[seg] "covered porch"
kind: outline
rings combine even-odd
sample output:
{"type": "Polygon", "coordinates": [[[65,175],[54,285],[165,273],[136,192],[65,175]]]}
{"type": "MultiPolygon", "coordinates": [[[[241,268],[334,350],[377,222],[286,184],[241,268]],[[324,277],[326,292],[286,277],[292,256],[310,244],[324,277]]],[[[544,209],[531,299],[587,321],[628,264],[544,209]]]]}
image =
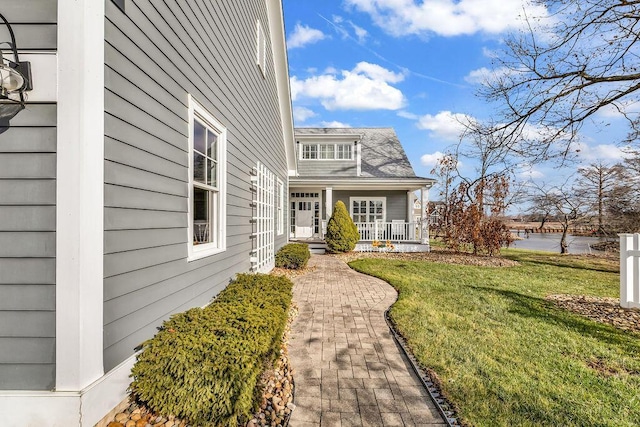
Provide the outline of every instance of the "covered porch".
{"type": "Polygon", "coordinates": [[[313,250],[317,249],[324,241],[327,223],[331,216],[334,204],[339,200],[343,201],[359,231],[359,241],[355,250],[369,252],[429,252],[428,212],[420,207],[428,205],[428,192],[433,180],[419,179],[389,181],[371,180],[347,183],[328,182],[324,185],[319,186],[317,181],[303,186],[300,179],[291,179],[290,185],[289,206],[290,240],[310,243],[313,250]]]}

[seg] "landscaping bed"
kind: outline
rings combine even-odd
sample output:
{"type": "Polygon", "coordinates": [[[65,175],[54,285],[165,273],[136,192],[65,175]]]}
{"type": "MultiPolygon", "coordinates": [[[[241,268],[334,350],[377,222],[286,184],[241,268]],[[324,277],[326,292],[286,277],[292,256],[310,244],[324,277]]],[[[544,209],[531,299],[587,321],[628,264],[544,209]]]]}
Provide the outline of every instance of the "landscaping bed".
{"type": "Polygon", "coordinates": [[[144,343],[132,370],[131,401],[129,408],[117,414],[108,427],[129,427],[238,426],[284,425],[292,409],[293,382],[286,349],[287,331],[290,320],[297,311],[291,307],[292,283],[288,278],[259,274],[239,274],[206,308],[194,308],[174,315],[164,323],[155,336],[144,343]]]}
{"type": "Polygon", "coordinates": [[[460,253],[444,250],[433,250],[429,252],[405,253],[383,252],[351,252],[336,254],[332,255],[348,263],[354,260],[365,258],[413,261],[426,261],[442,263],[473,266],[496,267],[510,267],[517,266],[519,262],[500,257],[493,257],[460,253]]]}
{"type": "MultiPolygon", "coordinates": [[[[258,386],[263,392],[260,408],[246,424],[247,427],[253,427],[270,425],[281,426],[286,425],[291,412],[295,407],[293,400],[294,392],[293,388],[294,382],[288,354],[288,344],[291,323],[298,314],[298,308],[293,304],[290,309],[286,328],[283,336],[280,353],[272,368],[268,369],[261,375],[258,386]]],[[[186,427],[190,425],[186,422],[171,416],[165,417],[153,414],[149,409],[133,401],[129,405],[116,415],[114,420],[108,424],[108,427],[169,427],[186,427]]]]}

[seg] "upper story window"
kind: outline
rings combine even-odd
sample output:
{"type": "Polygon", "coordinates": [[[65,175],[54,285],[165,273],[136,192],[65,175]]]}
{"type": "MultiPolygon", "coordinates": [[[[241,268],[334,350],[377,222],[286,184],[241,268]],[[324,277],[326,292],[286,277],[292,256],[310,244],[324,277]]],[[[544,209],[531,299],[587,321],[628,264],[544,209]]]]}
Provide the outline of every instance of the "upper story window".
{"type": "Polygon", "coordinates": [[[353,158],[352,153],[353,152],[351,144],[337,144],[336,147],[336,159],[339,159],[350,160],[353,158]]]}
{"type": "Polygon", "coordinates": [[[302,145],[301,158],[305,160],[313,160],[317,159],[326,160],[353,160],[353,148],[351,144],[308,144],[306,143],[302,145]]]}
{"type": "Polygon", "coordinates": [[[189,202],[189,235],[191,236],[188,251],[190,259],[196,259],[226,250],[226,238],[225,234],[226,222],[226,128],[214,119],[212,115],[189,96],[190,103],[189,108],[190,131],[189,144],[190,159],[189,166],[190,171],[189,202]]]}
{"type": "Polygon", "coordinates": [[[318,157],[318,145],[316,144],[303,144],[302,157],[304,159],[317,159],[318,157]]]}

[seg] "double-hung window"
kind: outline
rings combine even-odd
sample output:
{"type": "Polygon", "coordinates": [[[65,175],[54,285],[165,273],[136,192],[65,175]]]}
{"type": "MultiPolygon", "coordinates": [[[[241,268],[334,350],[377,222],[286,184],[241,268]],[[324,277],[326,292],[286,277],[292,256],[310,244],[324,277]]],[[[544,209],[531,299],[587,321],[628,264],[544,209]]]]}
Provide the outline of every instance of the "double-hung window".
{"type": "Polygon", "coordinates": [[[319,145],[320,151],[320,159],[334,159],[335,157],[335,146],[332,144],[321,144],[319,145]]]}
{"type": "Polygon", "coordinates": [[[352,145],[350,144],[337,144],[336,147],[336,159],[345,160],[351,160],[352,158],[352,145]]]}
{"type": "Polygon", "coordinates": [[[365,223],[384,222],[386,217],[386,197],[350,197],[351,211],[351,215],[354,222],[359,223],[365,223]]]}
{"type": "Polygon", "coordinates": [[[189,194],[189,259],[195,259],[214,254],[225,250],[226,246],[225,230],[226,224],[226,128],[198,103],[190,97],[189,114],[190,125],[189,148],[189,175],[190,179],[189,194]]]}
{"type": "Polygon", "coordinates": [[[302,158],[305,159],[317,159],[318,157],[318,148],[317,144],[303,144],[302,158]]]}

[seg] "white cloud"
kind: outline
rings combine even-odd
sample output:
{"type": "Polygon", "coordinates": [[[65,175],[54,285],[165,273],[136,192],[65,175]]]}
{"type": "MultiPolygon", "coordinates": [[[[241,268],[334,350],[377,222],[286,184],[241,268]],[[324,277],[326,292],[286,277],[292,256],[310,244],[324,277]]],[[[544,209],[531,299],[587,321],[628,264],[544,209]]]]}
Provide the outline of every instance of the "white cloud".
{"type": "Polygon", "coordinates": [[[401,73],[396,73],[389,70],[379,65],[366,62],[361,62],[356,65],[356,67],[351,71],[355,73],[360,73],[365,75],[373,79],[391,83],[398,83],[404,79],[404,75],[401,73]]]}
{"type": "Polygon", "coordinates": [[[321,127],[330,128],[349,128],[352,127],[348,124],[337,121],[333,121],[327,122],[328,121],[323,121],[320,123],[321,127]]]}
{"type": "Polygon", "coordinates": [[[599,161],[606,163],[614,163],[622,160],[629,155],[624,152],[622,148],[612,144],[589,145],[585,143],[578,142],[574,142],[571,147],[573,151],[575,151],[578,157],[583,160],[588,162],[599,161]]]}
{"type": "Polygon", "coordinates": [[[291,79],[292,100],[296,100],[303,97],[318,99],[327,110],[374,110],[378,109],[397,110],[403,107],[406,99],[400,90],[390,85],[390,83],[398,83],[405,77],[401,74],[390,71],[378,65],[360,61],[353,70],[344,70],[339,73],[327,72],[321,75],[300,79],[294,75],[291,79]]]}
{"type": "Polygon", "coordinates": [[[429,130],[434,136],[445,140],[454,141],[458,141],[461,135],[465,130],[465,126],[464,124],[474,120],[472,117],[461,113],[453,113],[449,111],[442,111],[434,115],[427,114],[420,117],[417,125],[419,129],[429,130]]]}
{"type": "Polygon", "coordinates": [[[499,78],[513,72],[513,71],[505,67],[501,67],[494,69],[490,69],[485,67],[481,67],[481,68],[471,71],[468,75],[464,77],[464,80],[471,84],[484,84],[487,82],[494,81],[499,78]]]}
{"type": "Polygon", "coordinates": [[[598,110],[596,114],[601,118],[610,119],[623,118],[625,114],[636,115],[640,113],[640,102],[636,101],[628,101],[626,102],[619,102],[614,104],[610,104],[603,107],[598,110]]]}
{"type": "Polygon", "coordinates": [[[521,167],[522,169],[516,174],[520,179],[527,180],[533,180],[542,178],[546,175],[543,172],[530,165],[522,165],[521,167]]]}
{"type": "MultiPolygon", "coordinates": [[[[434,153],[430,154],[424,154],[420,159],[421,165],[426,167],[435,168],[443,157],[446,155],[438,150],[434,153]]],[[[459,159],[455,166],[459,169],[463,167],[463,164],[459,159]]]]}
{"type": "Polygon", "coordinates": [[[442,36],[472,35],[476,33],[499,34],[509,30],[522,28],[524,24],[522,17],[523,11],[528,18],[547,17],[548,12],[544,5],[532,1],[475,0],[344,0],[347,5],[370,15],[374,23],[393,36],[418,35],[427,35],[433,33],[442,36]]]}
{"type": "Polygon", "coordinates": [[[397,115],[400,117],[412,120],[418,120],[419,118],[420,117],[416,114],[408,112],[404,110],[402,110],[397,113],[397,115]]]}
{"type": "Polygon", "coordinates": [[[367,30],[357,25],[350,21],[349,22],[353,29],[357,38],[359,43],[363,43],[366,39],[368,35],[368,34],[367,30]]]}
{"type": "Polygon", "coordinates": [[[345,20],[342,16],[336,15],[332,15],[332,21],[329,21],[333,26],[336,32],[344,39],[351,38],[362,44],[365,42],[369,32],[365,29],[357,25],[350,20],[345,20]],[[354,35],[351,35],[347,28],[345,28],[345,24],[349,25],[353,31],[354,35]]]}
{"type": "Polygon", "coordinates": [[[293,108],[293,113],[294,119],[295,121],[300,123],[304,122],[308,119],[317,115],[316,113],[309,109],[305,107],[303,107],[297,106],[293,108]]]}
{"type": "Polygon", "coordinates": [[[290,49],[303,47],[309,44],[315,43],[325,38],[326,36],[322,31],[297,23],[294,28],[294,32],[290,33],[287,39],[287,47],[290,49]]]}
{"type": "Polygon", "coordinates": [[[424,154],[420,159],[421,164],[426,167],[431,167],[431,168],[435,167],[438,163],[444,156],[443,152],[437,151],[435,153],[429,154],[424,154]]]}

